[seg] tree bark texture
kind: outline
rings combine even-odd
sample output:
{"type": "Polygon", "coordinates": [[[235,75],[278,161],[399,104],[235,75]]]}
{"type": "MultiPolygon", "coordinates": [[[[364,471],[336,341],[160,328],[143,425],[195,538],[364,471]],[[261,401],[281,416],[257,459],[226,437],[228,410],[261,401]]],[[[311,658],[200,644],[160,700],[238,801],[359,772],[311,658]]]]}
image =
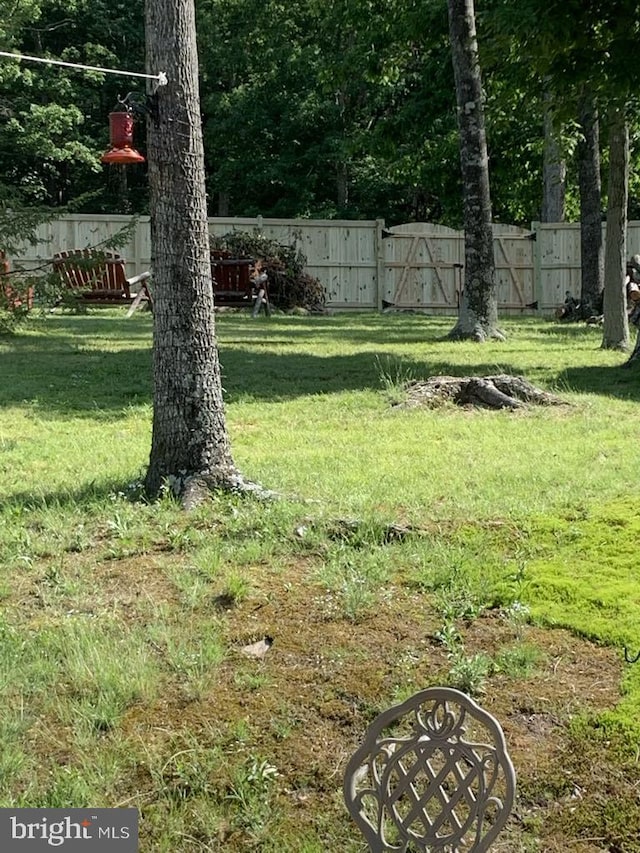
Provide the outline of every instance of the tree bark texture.
{"type": "Polygon", "coordinates": [[[549,92],[546,92],[544,98],[544,141],[543,164],[543,199],[541,211],[541,221],[546,223],[551,222],[562,222],[565,218],[566,166],[559,144],[557,131],[552,109],[553,99],[549,92]]]}
{"type": "Polygon", "coordinates": [[[629,164],[629,132],[625,117],[621,110],[614,110],[609,131],[609,169],[604,288],[604,315],[602,348],[622,350],[628,349],[630,341],[625,281],[626,269],[626,240],[629,164]]]}
{"type": "Polygon", "coordinates": [[[449,337],[483,340],[490,337],[503,338],[497,326],[497,292],[496,288],[488,157],[485,128],[481,74],[477,43],[473,0],[448,0],[449,27],[456,91],[462,177],[465,242],[465,278],[458,321],[449,337]]]}
{"type": "MultiPolygon", "coordinates": [[[[600,166],[599,129],[599,121],[597,107],[590,93],[583,97],[580,114],[580,121],[582,136],[578,146],[578,176],[580,203],[581,229],[581,274],[580,313],[583,318],[602,313],[601,309],[604,284],[604,249],[602,229],[602,192],[600,166]]],[[[577,298],[579,294],[571,294],[577,298]]]]}
{"type": "Polygon", "coordinates": [[[148,125],[148,145],[154,309],[153,362],[154,382],[153,433],[146,487],[149,494],[156,495],[165,483],[183,497],[197,484],[226,485],[235,474],[225,420],[215,329],[205,185],[204,158],[201,124],[194,4],[192,0],[146,0],[145,18],[148,72],[154,75],[165,70],[169,84],[156,89],[148,125]]]}

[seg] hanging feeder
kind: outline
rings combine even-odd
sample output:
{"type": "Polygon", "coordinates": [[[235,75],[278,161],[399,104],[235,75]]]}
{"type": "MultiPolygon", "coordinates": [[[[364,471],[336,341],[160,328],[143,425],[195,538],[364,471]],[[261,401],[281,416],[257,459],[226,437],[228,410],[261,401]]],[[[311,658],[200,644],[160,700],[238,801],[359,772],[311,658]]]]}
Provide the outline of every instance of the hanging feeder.
{"type": "Polygon", "coordinates": [[[101,162],[108,164],[128,164],[145,162],[145,157],[132,147],[134,122],[131,108],[118,111],[114,111],[109,114],[110,140],[110,149],[102,155],[101,162]]]}

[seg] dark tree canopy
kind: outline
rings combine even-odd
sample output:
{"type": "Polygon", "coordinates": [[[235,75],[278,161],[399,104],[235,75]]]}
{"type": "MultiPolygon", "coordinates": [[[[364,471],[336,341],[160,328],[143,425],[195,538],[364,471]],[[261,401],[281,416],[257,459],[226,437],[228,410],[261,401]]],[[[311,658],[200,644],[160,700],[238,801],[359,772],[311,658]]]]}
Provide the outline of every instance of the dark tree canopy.
{"type": "MultiPolygon", "coordinates": [[[[202,0],[197,11],[208,214],[368,218],[384,217],[388,224],[425,219],[458,228],[463,222],[454,89],[446,6],[441,0],[417,3],[349,0],[328,4],[313,0],[294,0],[284,6],[274,0],[202,0]]],[[[478,37],[482,52],[493,213],[497,220],[526,225],[540,216],[543,154],[544,93],[552,86],[562,148],[567,158],[567,216],[577,217],[577,170],[573,158],[577,140],[578,97],[586,79],[606,100],[614,89],[630,98],[637,89],[638,65],[627,61],[636,46],[635,28],[636,3],[629,0],[585,4],[576,0],[550,5],[542,0],[486,0],[478,11],[478,37]]],[[[143,165],[123,171],[101,166],[98,159],[108,143],[107,116],[119,97],[137,87],[135,81],[1,59],[0,68],[0,181],[28,201],[57,206],[70,203],[85,212],[148,212],[147,175],[143,165]]],[[[141,14],[137,5],[99,0],[23,0],[18,4],[0,0],[0,45],[6,49],[135,71],[144,71],[144,43],[141,14]]],[[[629,214],[640,211],[636,162],[632,143],[629,214]]],[[[137,140],[144,150],[144,118],[138,119],[137,140]]]]}

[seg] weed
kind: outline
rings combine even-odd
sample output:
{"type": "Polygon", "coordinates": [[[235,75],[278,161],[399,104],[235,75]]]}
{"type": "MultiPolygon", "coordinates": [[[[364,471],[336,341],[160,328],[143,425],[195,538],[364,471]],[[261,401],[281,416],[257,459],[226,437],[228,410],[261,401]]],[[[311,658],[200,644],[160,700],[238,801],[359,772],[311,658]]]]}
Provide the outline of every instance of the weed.
{"type": "Polygon", "coordinates": [[[164,539],[166,546],[169,550],[184,553],[192,550],[195,546],[198,540],[196,533],[190,528],[185,529],[181,528],[177,528],[171,524],[167,524],[164,539]]]}
{"type": "Polygon", "coordinates": [[[479,616],[492,600],[491,583],[475,555],[471,556],[469,544],[450,546],[439,542],[433,547],[431,541],[424,557],[424,563],[418,572],[414,572],[414,577],[419,587],[435,593],[436,606],[446,623],[460,620],[471,621],[479,616]]]}
{"type": "Polygon", "coordinates": [[[446,622],[458,620],[462,620],[470,622],[479,616],[485,605],[471,590],[460,589],[441,591],[435,596],[436,607],[446,622]]]}
{"type": "Polygon", "coordinates": [[[512,646],[501,649],[494,657],[493,666],[494,670],[503,674],[512,679],[524,678],[530,676],[540,661],[542,656],[540,649],[529,644],[519,642],[512,646]]]}
{"type": "Polygon", "coordinates": [[[272,786],[279,774],[277,768],[264,759],[252,756],[247,764],[237,770],[232,781],[227,797],[236,807],[234,822],[247,832],[254,841],[261,838],[273,816],[272,795],[272,786]]]}
{"type": "Polygon", "coordinates": [[[447,652],[451,655],[456,654],[462,643],[462,637],[456,625],[452,622],[445,622],[441,628],[434,633],[434,637],[439,643],[443,645],[447,652]]]}
{"type": "Polygon", "coordinates": [[[404,364],[399,360],[390,356],[383,357],[375,356],[375,365],[379,380],[388,401],[391,405],[399,405],[405,401],[407,396],[407,386],[415,377],[413,368],[404,364]]]}
{"type": "Polygon", "coordinates": [[[525,626],[530,622],[530,608],[526,605],[522,604],[519,600],[515,600],[511,604],[504,608],[502,612],[503,616],[514,631],[517,640],[522,640],[524,633],[525,626]]]}
{"type": "Polygon", "coordinates": [[[226,654],[225,647],[220,638],[218,626],[210,621],[205,627],[193,622],[183,626],[178,633],[169,625],[157,622],[150,629],[150,635],[155,645],[159,649],[163,659],[182,683],[183,689],[190,698],[199,698],[207,691],[218,676],[218,669],[226,654]]]}
{"type": "Polygon", "coordinates": [[[15,714],[0,722],[0,801],[7,802],[18,789],[21,777],[28,776],[33,770],[32,763],[28,754],[22,746],[21,742],[28,728],[28,724],[26,720],[15,714]]]}
{"type": "Polygon", "coordinates": [[[172,580],[180,593],[180,598],[184,606],[189,610],[195,610],[210,602],[211,596],[211,586],[207,579],[202,577],[199,572],[194,572],[190,567],[180,566],[176,566],[171,569],[170,574],[172,580]]]}
{"type": "Polygon", "coordinates": [[[492,667],[492,660],[487,656],[480,653],[469,656],[459,653],[453,656],[451,666],[449,670],[449,685],[473,696],[477,696],[483,693],[487,679],[492,667]]]}
{"type": "Polygon", "coordinates": [[[219,598],[227,602],[229,606],[234,606],[242,602],[250,595],[251,589],[250,583],[246,576],[239,571],[231,569],[226,573],[224,583],[219,598]]]}
{"type": "Polygon", "coordinates": [[[118,622],[71,618],[56,629],[44,629],[37,640],[43,656],[57,661],[66,683],[67,697],[60,696],[54,706],[61,722],[79,727],[84,726],[95,732],[109,731],[117,724],[125,710],[137,701],[154,697],[158,688],[159,673],[149,654],[147,646],[139,632],[129,634],[118,622]]]}
{"type": "Polygon", "coordinates": [[[95,791],[84,769],[71,766],[59,767],[53,775],[44,795],[39,803],[40,808],[83,808],[92,805],[95,791]]]}
{"type": "Polygon", "coordinates": [[[223,757],[217,748],[205,747],[198,743],[192,738],[186,737],[185,742],[185,747],[175,751],[166,760],[157,774],[157,781],[171,798],[183,800],[201,796],[216,796],[219,786],[218,781],[219,769],[223,762],[223,757]]]}
{"type": "Polygon", "coordinates": [[[328,618],[343,617],[352,622],[356,622],[368,613],[384,594],[384,587],[380,587],[387,577],[387,568],[377,551],[353,552],[349,546],[340,542],[337,547],[330,553],[324,565],[317,573],[318,580],[327,588],[329,595],[325,597],[325,611],[328,618]]]}
{"type": "Polygon", "coordinates": [[[209,542],[192,553],[191,559],[201,576],[210,580],[216,579],[220,573],[223,565],[223,560],[221,548],[217,542],[209,542]]]}
{"type": "Polygon", "coordinates": [[[233,678],[235,684],[243,691],[254,691],[262,689],[270,683],[268,675],[263,672],[235,672],[233,678]]]}

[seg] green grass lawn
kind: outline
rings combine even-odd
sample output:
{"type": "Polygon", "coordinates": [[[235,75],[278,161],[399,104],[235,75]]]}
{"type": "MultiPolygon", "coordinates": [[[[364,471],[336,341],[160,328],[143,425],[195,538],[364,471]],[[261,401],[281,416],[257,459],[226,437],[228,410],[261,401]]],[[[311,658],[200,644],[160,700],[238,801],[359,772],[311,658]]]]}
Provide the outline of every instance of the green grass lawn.
{"type": "Polygon", "coordinates": [[[622,651],[640,652],[638,371],[622,369],[623,354],[600,350],[601,330],[528,318],[504,319],[507,342],[478,344],[445,341],[452,320],[412,314],[258,318],[224,313],[217,323],[229,428],[236,462],[244,474],[285,497],[270,504],[216,494],[208,505],[185,515],[168,495],[152,506],[135,499],[149,453],[151,422],[151,317],[108,310],[84,316],[47,316],[0,343],[0,806],[137,806],[141,812],[141,851],[355,851],[363,848],[341,805],[341,773],[363,730],[378,711],[428,684],[451,683],[477,695],[504,723],[519,775],[518,817],[506,834],[503,851],[640,851],[640,665],[625,665],[622,651]],[[563,398],[567,405],[508,411],[401,407],[406,381],[439,374],[483,375],[514,373],[563,398]],[[268,632],[276,641],[263,663],[245,659],[237,650],[268,632]]]}

